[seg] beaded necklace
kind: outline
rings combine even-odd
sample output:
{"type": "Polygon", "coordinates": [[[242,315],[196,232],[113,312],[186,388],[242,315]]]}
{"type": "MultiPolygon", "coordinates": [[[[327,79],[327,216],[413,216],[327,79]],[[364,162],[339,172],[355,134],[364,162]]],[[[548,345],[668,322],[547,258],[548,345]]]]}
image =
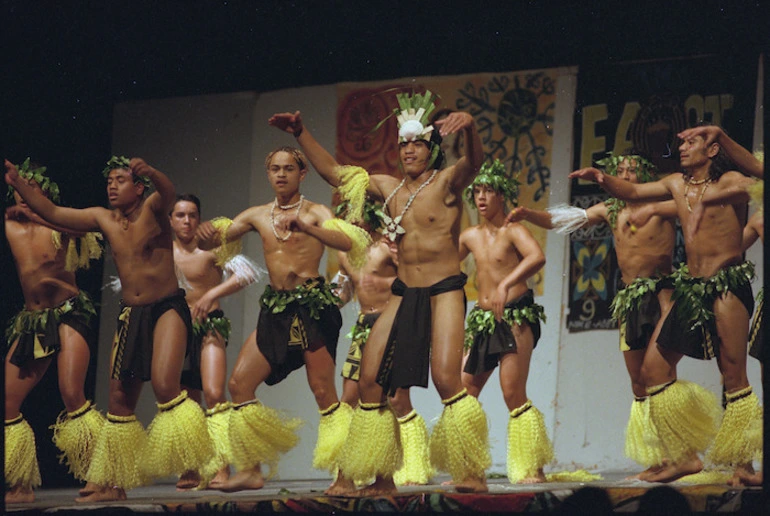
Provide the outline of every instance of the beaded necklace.
{"type": "Polygon", "coordinates": [[[276,228],[275,217],[275,208],[278,207],[282,210],[290,210],[296,208],[296,214],[298,217],[302,207],[304,199],[304,195],[301,195],[299,200],[295,203],[288,205],[279,205],[276,197],[272,206],[270,214],[271,220],[271,225],[273,233],[277,240],[284,242],[289,239],[293,232],[289,231],[285,237],[279,235],[276,228]]]}
{"type": "Polygon", "coordinates": [[[698,203],[702,202],[702,200],[712,180],[711,178],[705,178],[701,180],[695,180],[690,177],[686,181],[685,191],[684,193],[685,201],[688,212],[692,212],[692,209],[688,194],[691,185],[704,185],[698,197],[698,203]]]}
{"type": "MultiPolygon", "coordinates": [[[[439,169],[435,169],[431,175],[409,198],[403,209],[399,215],[393,218],[383,213],[382,218],[384,225],[382,232],[390,241],[395,242],[398,236],[404,234],[406,230],[399,224],[405,214],[418,194],[432,182],[439,169]]],[[[385,208],[389,213],[389,202],[393,197],[405,184],[407,178],[405,177],[402,181],[390,194],[386,199],[384,203],[385,208]]]]}

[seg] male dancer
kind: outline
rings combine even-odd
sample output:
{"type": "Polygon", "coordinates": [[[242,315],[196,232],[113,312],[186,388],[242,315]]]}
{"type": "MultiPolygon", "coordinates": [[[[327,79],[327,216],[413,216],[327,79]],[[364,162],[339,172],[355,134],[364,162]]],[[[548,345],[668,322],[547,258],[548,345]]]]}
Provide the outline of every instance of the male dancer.
{"type": "Polygon", "coordinates": [[[510,483],[536,483],[546,481],[542,467],[553,459],[553,448],[547,434],[542,414],[527,397],[526,388],[531,356],[541,334],[540,321],[545,319],[542,306],[534,302],[533,293],[527,286],[527,280],[543,267],[545,259],[542,249],[527,228],[516,222],[506,224],[505,202],[517,203],[518,183],[506,177],[503,163],[496,159],[492,165],[486,164],[465,192],[470,204],[479,211],[480,223],[466,229],[460,234],[459,247],[461,260],[473,252],[477,273],[478,302],[468,316],[465,333],[465,344],[468,354],[462,376],[463,383],[471,395],[478,397],[494,369],[500,364],[500,381],[504,399],[509,411],[507,472],[510,483]]]}
{"type": "MultiPolygon", "coordinates": [[[[343,381],[342,401],[356,408],[359,400],[358,382],[360,377],[360,365],[364,347],[372,327],[391,297],[391,286],[397,275],[397,256],[393,244],[379,232],[381,221],[379,214],[381,207],[367,198],[364,208],[363,219],[360,225],[366,229],[374,242],[368,251],[366,264],[358,270],[352,266],[346,252],[338,251],[339,273],[336,277],[341,281],[340,298],[344,305],[355,295],[358,299],[361,309],[356,323],[348,336],[353,339],[342,371],[343,381]]],[[[408,389],[399,389],[389,401],[398,419],[403,453],[403,464],[394,475],[395,485],[423,485],[428,483],[433,473],[428,454],[428,436],[426,423],[412,406],[408,389]]]]}
{"type": "Polygon", "coordinates": [[[175,198],[173,183],[164,175],[139,158],[112,157],[103,172],[107,177],[107,191],[112,210],[99,207],[75,209],[56,206],[19,176],[15,166],[6,161],[6,182],[17,190],[33,210],[50,223],[77,231],[100,230],[109,243],[122,286],[123,298],[113,350],[107,421],[98,437],[91,464],[86,475],[86,494],[76,500],[88,502],[126,499],[125,490],[145,483],[148,478],[166,476],[199,469],[212,457],[214,452],[202,409],[180,389],[180,375],[191,332],[190,312],[184,299],[184,291],[179,289],[174,269],[172,235],[168,215],[175,198]],[[146,434],[134,413],[143,382],[151,380],[159,411],[146,434]],[[153,182],[157,191],[146,197],[147,181],[153,182]]]}
{"type": "Polygon", "coordinates": [[[230,419],[230,434],[233,462],[239,471],[218,488],[225,491],[259,489],[265,485],[260,463],[266,462],[274,475],[280,455],[296,445],[298,420],[284,421],[275,410],[263,406],[255,397],[255,390],[263,383],[274,385],[305,364],[309,385],[318,405],[321,418],[313,463],[314,467],[334,471],[338,466],[338,455],[349,425],[352,409],[348,404],[339,402],[334,383],[336,347],[342,321],[337,305],[339,301],[318,271],[325,246],[350,252],[353,263],[359,264],[365,258],[366,232],[333,218],[329,208],[306,199],[298,190],[307,173],[305,158],[298,149],[282,147],[268,154],[265,163],[268,180],[276,195],[274,202],[249,208],[217,228],[209,221],[198,228],[198,245],[205,250],[237,240],[250,231],[256,231],[262,240],[270,282],[261,298],[258,326],[244,342],[229,381],[229,389],[234,406],[230,419]]]}
{"type": "MultiPolygon", "coordinates": [[[[230,322],[220,307],[219,300],[240,290],[257,280],[261,272],[240,254],[226,260],[216,252],[200,250],[197,245],[196,232],[200,222],[200,199],[191,194],[180,194],[170,214],[170,223],[175,235],[174,246],[174,260],[189,286],[186,290],[186,300],[193,318],[193,343],[181,377],[181,382],[193,399],[200,403],[202,389],[207,409],[206,413],[209,432],[217,450],[217,455],[212,464],[208,465],[204,477],[215,474],[208,486],[215,488],[229,477],[229,442],[227,422],[231,405],[226,399],[225,387],[226,379],[226,346],[230,331],[230,322]]],[[[198,486],[201,480],[197,470],[180,479],[176,486],[181,489],[189,489],[198,486]]]]}
{"type": "MultiPolygon", "coordinates": [[[[734,468],[736,475],[739,471],[754,472],[751,463],[762,443],[748,437],[748,431],[761,417],[761,409],[746,376],[746,351],[750,316],[754,305],[750,284],[753,274],[753,265],[742,259],[742,215],[745,211],[745,202],[705,207],[703,220],[699,230],[685,242],[688,263],[674,272],[674,304],[660,330],[657,341],[660,348],[702,359],[716,358],[723,380],[727,405],[713,444],[705,458],[718,467],[734,468]]],[[[629,201],[662,200],[673,198],[684,232],[688,234],[694,221],[691,213],[712,184],[718,188],[742,175],[736,171],[726,171],[722,161],[723,153],[718,142],[707,143],[701,135],[686,138],[679,147],[682,173],[673,173],[660,180],[644,184],[633,184],[605,174],[594,168],[586,168],[573,172],[570,177],[596,181],[615,197],[629,201]]],[[[674,464],[664,479],[681,476],[681,468],[674,464]]],[[[690,421],[681,421],[679,427],[689,427],[690,421]]]]}
{"type": "Polygon", "coordinates": [[[399,157],[404,176],[403,181],[388,175],[369,175],[359,167],[340,167],[303,126],[299,112],[273,115],[269,123],[294,135],[322,177],[351,202],[353,213],[362,209],[366,192],[384,205],[384,234],[398,245],[398,275],[392,286],[393,297],[373,327],[364,351],[359,386],[361,402],[356,410],[342,456],[341,470],[353,480],[363,483],[374,477],[375,483],[354,493],[360,496],[388,495],[397,492],[392,478],[402,461],[396,416],[388,407],[386,396],[413,385],[427,386],[429,369],[445,408],[431,438],[431,460],[434,466],[451,474],[456,490],[463,492],[487,492],[485,469],[491,465],[486,417],[476,398],[467,395],[460,377],[465,306],[463,288],[466,278],[461,272],[458,248],[463,191],[477,174],[483,160],[482,148],[471,114],[455,111],[436,124],[444,135],[462,131],[466,153],[455,165],[441,170],[440,134],[427,122],[435,106],[432,93],[412,95],[399,94],[399,157]]]}
{"type": "MultiPolygon", "coordinates": [[[[90,463],[96,438],[104,422],[104,418],[85,397],[84,386],[90,358],[89,344],[95,343],[89,322],[96,313],[89,296],[78,288],[74,271],[80,262],[75,245],[76,237],[53,229],[30,210],[18,192],[11,188],[9,192],[17,205],[7,208],[5,216],[5,232],[15,263],[25,302],[25,308],[14,317],[6,332],[9,347],[5,363],[5,504],[34,502],[33,488],[41,483],[33,431],[20,412],[21,404],[42,378],[55,356],[57,361],[60,391],[66,410],[54,427],[54,441],[61,451],[75,477],[82,481],[90,463]]],[[[30,166],[28,158],[17,170],[23,182],[55,202],[59,202],[59,187],[44,175],[45,167],[30,166]]],[[[101,249],[93,233],[88,233],[81,240],[82,266],[88,266],[88,259],[101,257],[101,249]]]]}
{"type": "MultiPolygon", "coordinates": [[[[524,219],[549,229],[556,227],[562,232],[571,232],[579,228],[602,223],[609,223],[614,239],[614,246],[624,288],[618,292],[612,306],[613,316],[620,325],[620,345],[630,377],[634,396],[626,433],[625,455],[649,468],[635,477],[641,480],[660,482],[672,480],[702,470],[702,464],[697,454],[706,450],[716,432],[718,405],[710,393],[696,384],[677,379],[676,368],[683,353],[657,346],[656,340],[666,316],[671,308],[672,282],[670,278],[675,237],[673,219],[676,215],[675,205],[666,203],[624,202],[614,197],[586,209],[557,207],[547,212],[520,207],[513,211],[509,219],[524,219]],[[680,423],[685,417],[691,421],[686,428],[680,423]]],[[[597,163],[605,167],[605,173],[629,184],[647,183],[655,180],[656,167],[645,158],[631,153],[616,155],[612,154],[597,163]]]]}

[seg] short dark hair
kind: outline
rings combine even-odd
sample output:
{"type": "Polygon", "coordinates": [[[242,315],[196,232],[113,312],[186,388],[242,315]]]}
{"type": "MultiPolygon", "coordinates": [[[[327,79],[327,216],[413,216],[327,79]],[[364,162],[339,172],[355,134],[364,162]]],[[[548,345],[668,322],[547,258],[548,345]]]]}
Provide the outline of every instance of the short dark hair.
{"type": "Polygon", "coordinates": [[[183,201],[191,202],[195,204],[197,208],[199,215],[201,214],[201,204],[200,200],[196,195],[189,193],[184,193],[182,194],[177,194],[172,210],[169,215],[173,212],[173,208],[178,202],[183,201]]]}
{"type": "Polygon", "coordinates": [[[301,150],[294,147],[288,146],[281,146],[268,154],[265,160],[265,166],[266,170],[269,169],[272,158],[279,152],[285,152],[291,155],[301,170],[307,170],[307,161],[304,155],[301,150]]]}

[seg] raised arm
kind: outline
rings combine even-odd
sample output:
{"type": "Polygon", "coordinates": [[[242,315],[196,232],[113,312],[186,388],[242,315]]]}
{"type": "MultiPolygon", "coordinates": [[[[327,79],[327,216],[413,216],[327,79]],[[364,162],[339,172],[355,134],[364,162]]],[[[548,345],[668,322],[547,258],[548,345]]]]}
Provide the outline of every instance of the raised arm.
{"type": "Polygon", "coordinates": [[[683,131],[676,136],[684,140],[698,136],[700,136],[704,139],[707,146],[714,142],[718,143],[728,156],[736,165],[739,169],[752,176],[762,179],[764,170],[763,162],[759,161],[751,152],[743,147],[733,140],[725,133],[723,129],[717,126],[699,126],[683,131]]]}
{"type": "Polygon", "coordinates": [[[445,118],[433,123],[439,130],[442,137],[460,131],[464,131],[464,156],[456,163],[452,182],[455,187],[461,190],[470,184],[478,173],[484,160],[483,147],[472,116],[468,113],[459,111],[451,113],[445,118]]]}
{"type": "Polygon", "coordinates": [[[668,187],[667,182],[671,176],[668,176],[662,180],[646,183],[638,184],[634,184],[624,180],[604,173],[596,168],[588,167],[570,173],[568,177],[572,179],[576,178],[595,182],[608,192],[614,197],[624,200],[641,201],[661,201],[671,199],[672,195],[668,187]]]}
{"type": "Polygon", "coordinates": [[[158,195],[157,197],[151,197],[150,206],[155,213],[167,217],[168,213],[172,208],[175,202],[176,191],[174,186],[170,179],[163,173],[148,164],[141,158],[132,158],[130,161],[130,168],[133,173],[138,176],[147,176],[152,182],[158,195]]]}
{"type": "Polygon", "coordinates": [[[332,155],[322,147],[303,124],[300,112],[296,111],[295,113],[276,113],[268,120],[268,124],[293,135],[311,163],[325,181],[334,187],[339,186],[340,181],[336,173],[336,168],[341,166],[332,155]]]}
{"type": "Polygon", "coordinates": [[[44,195],[41,191],[19,175],[16,166],[7,160],[5,160],[6,173],[5,178],[6,183],[16,189],[30,208],[47,222],[52,225],[66,231],[84,232],[101,230],[98,219],[99,211],[107,211],[102,208],[75,209],[62,207],[55,204],[44,195]]]}

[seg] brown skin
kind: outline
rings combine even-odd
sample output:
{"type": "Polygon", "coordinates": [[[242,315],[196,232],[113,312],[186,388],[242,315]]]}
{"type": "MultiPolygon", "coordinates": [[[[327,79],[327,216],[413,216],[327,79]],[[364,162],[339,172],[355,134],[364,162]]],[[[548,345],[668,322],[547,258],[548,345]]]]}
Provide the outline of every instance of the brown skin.
{"type": "MultiPolygon", "coordinates": [[[[15,166],[6,161],[5,181],[17,190],[33,211],[52,224],[80,232],[100,231],[108,242],[121,282],[124,302],[130,306],[150,304],[175,292],[178,288],[174,270],[172,236],[168,214],[174,202],[174,186],[166,176],[139,158],[130,160],[130,170],[116,169],[110,171],[107,180],[107,192],[112,209],[97,207],[78,209],[56,206],[19,177],[15,166]],[[157,191],[144,198],[144,185],[134,181],[134,175],[149,177],[157,191]]],[[[181,317],[172,309],[160,317],[155,328],[151,374],[153,391],[158,402],[164,404],[182,393],[179,382],[186,348],[187,331],[181,317]]],[[[133,414],[142,388],[142,382],[111,379],[108,409],[113,415],[126,416],[133,414]]],[[[88,495],[76,500],[85,502],[118,500],[125,499],[125,492],[121,487],[95,486],[88,495]]]]}
{"type": "MultiPolygon", "coordinates": [[[[615,227],[611,228],[613,234],[615,251],[623,282],[628,285],[637,278],[647,278],[671,274],[675,234],[673,220],[677,215],[676,205],[672,201],[660,202],[642,202],[628,201],[625,207],[618,212],[615,227]]],[[[657,336],[671,307],[671,289],[664,289],[657,294],[661,309],[661,315],[646,350],[630,350],[622,352],[631,381],[632,391],[635,397],[646,397],[646,388],[667,383],[676,378],[676,366],[683,355],[667,350],[663,350],[656,345],[657,336]]],[[[509,214],[508,220],[527,220],[548,229],[553,229],[550,213],[521,207],[509,214]]],[[[588,226],[604,223],[610,224],[608,211],[605,203],[599,203],[586,210],[588,226]]],[[[625,160],[618,165],[617,179],[630,184],[638,184],[635,161],[625,160]]],[[[659,473],[669,465],[665,464],[657,465],[633,477],[646,480],[659,473]]],[[[689,468],[702,468],[688,460],[689,468]]],[[[697,455],[693,453],[692,459],[697,460],[697,455]]]]}
{"type": "MultiPolygon", "coordinates": [[[[295,209],[285,210],[275,208],[276,227],[272,227],[271,212],[274,202],[249,208],[235,218],[225,234],[228,241],[237,240],[250,231],[256,231],[262,239],[265,261],[272,287],[277,290],[290,290],[310,279],[320,276],[319,267],[326,246],[348,252],[351,247],[350,239],[342,233],[322,228],[322,222],[332,218],[331,211],[325,206],[305,200],[298,217],[295,209]],[[286,241],[278,240],[273,233],[274,228],[281,238],[292,232],[286,241]]],[[[233,403],[238,404],[254,399],[257,387],[265,381],[271,372],[269,363],[256,345],[256,329],[244,342],[228,384],[233,403]]],[[[308,382],[320,409],[326,409],[338,401],[334,380],[335,376],[335,362],[323,345],[316,349],[304,353],[308,382]]],[[[289,205],[300,201],[299,187],[307,172],[286,152],[278,152],[272,158],[267,171],[268,180],[275,193],[278,205],[289,205]]],[[[264,487],[264,480],[259,463],[250,468],[241,470],[218,488],[228,492],[264,487]]],[[[203,249],[211,249],[221,242],[219,233],[208,221],[201,224],[197,231],[198,245],[203,249]]]]}
{"type": "MultiPolygon", "coordinates": [[[[573,172],[570,177],[595,181],[615,197],[632,201],[673,199],[684,232],[693,236],[685,241],[688,268],[694,277],[709,278],[725,267],[742,262],[743,215],[747,204],[738,200],[733,204],[703,207],[703,218],[696,233],[692,227],[696,222],[691,210],[697,210],[707,185],[689,185],[683,173],[674,173],[656,182],[635,185],[607,175],[594,168],[587,168],[573,172]]],[[[746,370],[746,352],[750,314],[734,294],[728,292],[716,299],[713,307],[718,335],[722,341],[718,363],[726,392],[734,392],[749,386],[746,370]]],[[[697,135],[685,139],[679,148],[681,165],[695,181],[705,180],[708,176],[709,166],[719,150],[719,144],[715,142],[708,144],[701,136],[697,135]]],[[[744,177],[738,171],[728,171],[720,179],[710,184],[707,188],[718,188],[744,177]]],[[[675,465],[656,477],[656,481],[665,481],[677,478],[689,472],[675,465]]],[[[751,465],[738,465],[736,472],[740,470],[748,471],[751,465]]],[[[690,464],[687,468],[691,469],[696,465],[690,464]]]]}
{"type": "MultiPolygon", "coordinates": [[[[391,297],[390,287],[396,277],[397,259],[384,238],[378,232],[369,232],[375,243],[367,250],[367,263],[358,270],[350,264],[347,253],[341,251],[337,253],[340,273],[348,277],[352,287],[352,291],[358,299],[361,313],[381,313],[391,297]]],[[[343,384],[342,401],[354,407],[358,404],[358,385],[356,381],[344,377],[343,384]]],[[[350,299],[351,294],[343,293],[341,297],[344,306],[350,299]]]]}
{"type": "MultiPolygon", "coordinates": [[[[506,224],[505,201],[501,194],[486,186],[475,186],[473,191],[475,203],[480,216],[480,223],[463,231],[460,236],[459,246],[460,256],[463,259],[472,253],[476,262],[478,297],[477,307],[494,312],[497,322],[502,319],[505,304],[523,295],[528,291],[526,281],[545,265],[545,256],[539,245],[527,228],[516,222],[506,224]]],[[[534,337],[530,325],[515,325],[511,328],[516,344],[516,352],[503,354],[500,359],[500,383],[509,412],[527,402],[526,386],[532,352],[534,348],[534,337]]],[[[463,384],[471,395],[478,397],[492,371],[478,375],[462,372],[463,384]]],[[[523,479],[518,483],[536,483],[545,482],[545,476],[541,468],[535,476],[523,479]]]]}
{"type": "MultiPolygon", "coordinates": [[[[426,287],[461,272],[458,248],[462,210],[462,193],[477,174],[483,161],[483,149],[471,115],[463,112],[455,112],[434,124],[442,135],[460,133],[464,136],[465,154],[455,164],[440,171],[429,186],[422,190],[404,216],[401,225],[407,232],[398,239],[398,277],[409,287],[426,287]]],[[[464,294],[459,290],[432,297],[431,373],[434,385],[442,399],[448,399],[462,390],[461,369],[464,327],[464,294]]],[[[383,389],[376,381],[376,376],[401,298],[393,297],[373,327],[363,355],[361,378],[359,384],[360,396],[362,403],[381,403],[386,399],[383,389]]],[[[400,144],[399,155],[406,182],[390,201],[387,211],[393,217],[401,213],[409,198],[431,175],[433,170],[428,167],[430,152],[425,141],[400,144]]],[[[339,164],[312,136],[303,124],[299,112],[276,114],[267,122],[280,130],[297,135],[297,141],[321,176],[333,187],[340,183],[335,170],[339,164]]],[[[367,191],[372,198],[382,202],[396,189],[401,180],[388,175],[371,175],[367,191]]],[[[377,478],[373,486],[354,492],[358,496],[388,495],[397,492],[391,478],[377,478]]],[[[485,478],[454,479],[457,491],[484,492],[488,491],[485,478]]]]}
{"type": "Polygon", "coordinates": [[[686,140],[700,136],[705,142],[707,146],[716,143],[720,146],[741,171],[756,178],[763,179],[764,168],[764,164],[760,161],[749,151],[730,138],[719,126],[700,126],[685,130],[677,135],[681,140],[686,140]]]}
{"type": "MultiPolygon", "coordinates": [[[[186,300],[190,308],[193,320],[198,321],[205,318],[212,311],[220,308],[219,299],[239,291],[245,286],[238,283],[238,278],[232,276],[223,282],[223,270],[216,265],[216,257],[212,251],[205,251],[198,248],[196,234],[197,229],[200,224],[200,215],[194,202],[181,200],[176,202],[169,217],[172,229],[175,235],[174,246],[174,261],[185,277],[191,288],[186,291],[186,300]]],[[[216,332],[209,332],[203,339],[201,346],[201,378],[206,406],[212,408],[219,403],[226,402],[226,351],[224,338],[216,332]]],[[[192,472],[177,483],[177,488],[182,490],[194,488],[199,484],[198,472],[192,472]]],[[[229,478],[229,468],[225,467],[209,482],[209,487],[214,488],[229,478]]],[[[185,386],[191,397],[200,403],[202,393],[198,390],[185,386]]]]}
{"type": "MultiPolygon", "coordinates": [[[[758,239],[764,244],[764,221],[763,212],[755,212],[750,218],[743,232],[743,250],[748,250],[758,239]]],[[[737,470],[732,478],[727,483],[732,486],[763,486],[763,471],[754,472],[747,468],[737,470]]],[[[764,377],[764,364],[760,363],[762,377],[764,377]]]]}
{"type": "MultiPolygon", "coordinates": [[[[14,191],[14,197],[21,211],[17,210],[14,219],[5,214],[5,233],[15,264],[27,310],[39,310],[54,307],[79,293],[74,273],[65,270],[65,257],[69,236],[62,234],[62,249],[56,250],[52,242],[52,229],[36,222],[25,216],[26,205],[18,193],[14,191]]],[[[57,362],[60,392],[67,412],[73,412],[85,404],[84,384],[90,358],[90,351],[87,343],[79,333],[63,323],[58,330],[62,350],[55,356],[57,362]]],[[[19,343],[17,338],[11,345],[5,361],[5,420],[15,419],[20,413],[21,404],[42,378],[55,357],[51,357],[33,361],[21,368],[11,363],[10,360],[19,343]]],[[[5,494],[5,504],[34,502],[34,492],[18,484],[9,488],[5,494]]],[[[32,182],[28,185],[42,195],[36,183],[32,182]]]]}

